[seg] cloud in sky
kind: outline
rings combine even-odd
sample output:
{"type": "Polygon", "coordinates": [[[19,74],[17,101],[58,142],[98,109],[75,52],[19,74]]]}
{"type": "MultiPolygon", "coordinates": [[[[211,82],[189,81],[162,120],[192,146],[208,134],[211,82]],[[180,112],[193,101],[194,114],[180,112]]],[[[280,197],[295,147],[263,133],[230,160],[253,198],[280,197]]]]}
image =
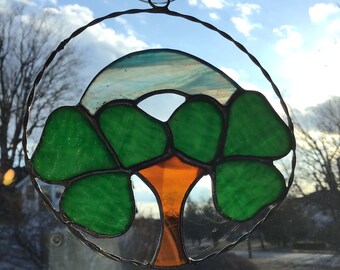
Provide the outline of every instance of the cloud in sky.
{"type": "Polygon", "coordinates": [[[36,3],[34,1],[28,0],[17,0],[17,2],[28,5],[32,6],[36,6],[36,3]]]}
{"type": "MultiPolygon", "coordinates": [[[[136,36],[134,31],[123,18],[115,20],[122,25],[125,30],[123,33],[119,33],[113,29],[105,25],[105,23],[98,24],[89,28],[82,34],[76,38],[77,42],[77,46],[91,48],[91,57],[101,63],[110,61],[128,53],[135,51],[149,48],[150,46],[136,36]]],[[[44,9],[44,11],[54,15],[54,19],[63,21],[63,25],[67,25],[67,31],[65,28],[65,36],[68,36],[71,32],[93,20],[94,18],[93,12],[89,8],[75,4],[73,5],[68,5],[44,9]]]]}
{"type": "Polygon", "coordinates": [[[247,37],[250,37],[251,33],[252,30],[262,28],[262,25],[259,23],[252,23],[249,18],[252,14],[260,12],[261,8],[260,6],[256,4],[247,3],[243,4],[239,3],[236,6],[236,10],[240,12],[240,16],[232,16],[231,20],[238,31],[247,37]]]}
{"type": "Polygon", "coordinates": [[[339,39],[340,35],[340,19],[336,19],[338,20],[335,20],[328,24],[326,29],[326,33],[328,33],[334,37],[338,37],[339,39]]]}
{"type": "Polygon", "coordinates": [[[219,20],[220,19],[219,15],[213,12],[212,11],[209,15],[210,18],[215,20],[219,20]]]}
{"type": "Polygon", "coordinates": [[[232,17],[231,20],[234,24],[237,30],[245,36],[248,37],[252,36],[251,35],[251,31],[257,28],[262,28],[261,24],[257,23],[252,23],[247,19],[249,18],[237,17],[232,17]]]}
{"type": "Polygon", "coordinates": [[[133,29],[126,19],[125,19],[121,17],[118,17],[114,19],[123,26],[127,34],[131,36],[137,36],[136,32],[133,29]]]}
{"type": "Polygon", "coordinates": [[[206,8],[211,9],[221,9],[225,7],[226,6],[231,6],[232,4],[225,0],[188,0],[189,5],[194,6],[200,5],[206,8]]]}
{"type": "Polygon", "coordinates": [[[236,5],[236,9],[240,11],[241,12],[241,16],[244,17],[252,15],[255,11],[255,13],[259,13],[261,9],[261,7],[257,4],[251,3],[247,3],[243,4],[239,3],[236,5]]]}
{"type": "Polygon", "coordinates": [[[338,13],[340,14],[340,7],[332,3],[318,3],[309,8],[309,15],[312,22],[317,23],[323,21],[332,15],[338,13]]]}
{"type": "Polygon", "coordinates": [[[303,39],[301,34],[295,30],[293,26],[289,25],[282,25],[281,27],[273,29],[273,33],[280,37],[276,44],[276,48],[275,48],[278,53],[282,55],[290,54],[291,52],[295,50],[300,49],[303,44],[303,39]]]}
{"type": "MultiPolygon", "coordinates": [[[[75,46],[75,53],[78,53],[84,63],[80,74],[82,77],[80,88],[85,89],[90,82],[98,72],[113,61],[122,56],[132,52],[146,49],[157,46],[156,44],[148,44],[137,36],[130,25],[122,18],[113,22],[118,26],[114,29],[104,23],[97,24],[89,28],[72,40],[67,46],[75,46]]],[[[56,37],[56,45],[78,28],[86,24],[94,19],[94,15],[92,10],[84,6],[77,4],[71,5],[62,5],[45,8],[41,10],[45,14],[47,19],[46,24],[47,27],[55,28],[56,22],[62,22],[63,27],[59,29],[60,36],[56,37]]],[[[46,52],[47,56],[50,52],[46,52]]],[[[51,47],[51,50],[56,49],[51,47]]]]}
{"type": "Polygon", "coordinates": [[[224,7],[224,1],[222,0],[201,0],[204,5],[208,8],[212,8],[221,9],[224,7]]]}
{"type": "MultiPolygon", "coordinates": [[[[261,9],[260,5],[252,3],[236,3],[236,4],[226,0],[188,0],[189,5],[194,6],[198,6],[209,9],[222,9],[226,7],[231,8],[239,14],[238,16],[232,16],[231,20],[237,30],[241,33],[247,37],[250,37],[251,31],[258,28],[262,28],[262,25],[259,23],[252,23],[249,17],[255,13],[259,13],[261,9]]],[[[221,18],[214,12],[209,14],[210,18],[216,20],[221,18]]]]}
{"type": "Polygon", "coordinates": [[[340,51],[340,20],[329,21],[322,30],[322,34],[319,38],[307,43],[302,41],[308,37],[298,32],[291,26],[285,25],[273,30],[280,37],[276,44],[276,51],[281,56],[281,60],[278,66],[284,87],[288,90],[287,95],[288,103],[293,107],[302,109],[320,103],[333,96],[339,96],[338,79],[338,73],[340,69],[339,53],[340,51]]]}
{"type": "MultiPolygon", "coordinates": [[[[132,27],[127,22],[124,18],[119,17],[115,20],[122,26],[121,34],[109,27],[104,23],[97,24],[89,28],[75,39],[81,47],[85,42],[87,46],[91,46],[91,53],[93,53],[94,60],[99,58],[95,57],[100,55],[112,58],[118,57],[133,51],[150,48],[150,45],[138,38],[132,27]]],[[[94,20],[94,16],[93,12],[90,8],[76,4],[72,4],[68,5],[62,5],[42,8],[41,10],[45,15],[46,23],[51,26],[51,28],[55,27],[54,23],[60,20],[65,27],[60,30],[61,37],[64,38],[70,35],[75,30],[93,20],[94,20]]],[[[28,5],[37,5],[43,2],[48,2],[53,4],[57,4],[58,0],[16,0],[28,5]]]]}
{"type": "Polygon", "coordinates": [[[198,4],[198,0],[188,0],[189,5],[194,6],[196,6],[198,4]]]}
{"type": "MultiPolygon", "coordinates": [[[[36,6],[45,6],[47,4],[57,5],[58,4],[58,0],[13,0],[15,1],[26,5],[38,7],[36,6]]],[[[6,3],[6,1],[9,1],[7,0],[3,2],[6,3]]]]}

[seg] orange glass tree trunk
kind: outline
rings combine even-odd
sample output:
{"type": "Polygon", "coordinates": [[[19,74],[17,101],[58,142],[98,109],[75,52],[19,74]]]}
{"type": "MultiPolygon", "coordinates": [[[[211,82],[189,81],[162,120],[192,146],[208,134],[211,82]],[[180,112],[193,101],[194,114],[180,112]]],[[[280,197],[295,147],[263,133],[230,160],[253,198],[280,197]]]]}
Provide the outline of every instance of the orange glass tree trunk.
{"type": "Polygon", "coordinates": [[[202,172],[200,168],[188,164],[181,161],[178,157],[174,156],[167,160],[142,170],[138,172],[154,187],[154,189],[157,193],[161,206],[161,212],[163,215],[163,230],[160,244],[158,252],[154,258],[153,265],[159,267],[165,267],[182,265],[188,263],[188,259],[185,255],[181,235],[181,212],[183,201],[188,190],[202,172]]]}

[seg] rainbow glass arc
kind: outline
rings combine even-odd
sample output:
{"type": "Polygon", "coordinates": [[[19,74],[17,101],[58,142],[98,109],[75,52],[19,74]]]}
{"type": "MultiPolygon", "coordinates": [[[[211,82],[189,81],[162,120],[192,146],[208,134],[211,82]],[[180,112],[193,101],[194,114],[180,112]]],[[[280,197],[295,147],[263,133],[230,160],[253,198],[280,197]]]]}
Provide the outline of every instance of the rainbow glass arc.
{"type": "Polygon", "coordinates": [[[205,94],[213,97],[223,104],[228,100],[231,94],[237,90],[238,86],[233,80],[224,73],[205,61],[183,52],[169,49],[154,49],[144,51],[134,52],[115,61],[103,69],[93,80],[88,87],[80,103],[88,109],[91,114],[94,114],[102,105],[111,100],[116,99],[136,99],[143,95],[152,91],[174,89],[190,94],[205,94]]]}

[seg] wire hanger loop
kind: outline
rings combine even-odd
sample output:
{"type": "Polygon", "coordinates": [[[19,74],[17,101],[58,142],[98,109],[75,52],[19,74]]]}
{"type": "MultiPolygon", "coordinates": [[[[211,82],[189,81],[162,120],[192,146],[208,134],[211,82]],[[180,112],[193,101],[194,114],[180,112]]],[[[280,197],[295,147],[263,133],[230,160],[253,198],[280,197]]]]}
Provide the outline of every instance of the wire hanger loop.
{"type": "Polygon", "coordinates": [[[159,8],[163,8],[167,9],[169,7],[170,3],[176,1],[174,0],[159,1],[151,0],[140,0],[141,2],[148,3],[152,6],[151,7],[156,9],[159,8]]]}

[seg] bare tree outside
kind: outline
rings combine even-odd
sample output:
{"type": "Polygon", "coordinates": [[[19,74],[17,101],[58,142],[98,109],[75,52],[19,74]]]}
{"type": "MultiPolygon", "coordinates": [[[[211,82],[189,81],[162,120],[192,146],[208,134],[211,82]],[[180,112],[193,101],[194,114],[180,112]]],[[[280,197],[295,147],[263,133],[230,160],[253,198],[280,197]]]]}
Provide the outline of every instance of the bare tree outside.
{"type": "MultiPolygon", "coordinates": [[[[333,97],[325,102],[314,107],[308,108],[305,114],[296,113],[295,119],[296,133],[298,148],[298,166],[296,172],[296,177],[293,195],[299,198],[295,198],[295,204],[303,205],[300,211],[300,215],[304,216],[308,216],[310,228],[305,240],[312,241],[321,241],[336,249],[340,247],[338,240],[339,234],[338,228],[340,224],[340,97],[333,97]]],[[[298,225],[293,223],[294,227],[298,225]]]]}
{"type": "Polygon", "coordinates": [[[320,204],[326,209],[330,209],[334,220],[339,221],[340,207],[340,97],[333,97],[333,98],[318,106],[311,108],[309,115],[305,120],[305,125],[301,122],[297,121],[297,138],[299,145],[300,153],[299,157],[300,161],[300,166],[297,174],[298,180],[296,186],[302,195],[307,196],[308,193],[316,191],[327,193],[328,200],[320,200],[320,204]],[[303,181],[307,181],[309,186],[314,186],[314,190],[305,190],[303,186],[303,181]]]}
{"type": "MultiPolygon", "coordinates": [[[[60,33],[61,29],[57,22],[51,27],[51,16],[47,19],[47,14],[41,13],[35,13],[27,11],[25,6],[16,2],[11,2],[6,8],[0,11],[0,101],[1,105],[0,110],[0,149],[1,153],[0,160],[0,173],[4,173],[10,168],[23,165],[22,160],[23,154],[21,145],[23,133],[22,125],[26,101],[33,84],[35,78],[49,54],[56,46],[57,42],[61,40],[60,33]]],[[[67,47],[64,51],[50,66],[45,75],[44,79],[37,90],[37,98],[35,104],[35,113],[31,118],[28,134],[41,125],[47,114],[41,113],[47,108],[54,107],[55,103],[63,97],[67,91],[73,87],[76,78],[75,73],[78,60],[72,52],[72,47],[67,47]]]]}
{"type": "MultiPolygon", "coordinates": [[[[64,37],[61,35],[62,26],[57,21],[51,23],[54,19],[52,14],[38,10],[30,10],[28,5],[22,4],[15,1],[7,1],[6,5],[0,5],[0,143],[0,253],[1,269],[45,269],[47,260],[45,232],[55,226],[56,221],[40,202],[38,208],[33,209],[25,203],[25,197],[36,196],[34,189],[28,180],[24,165],[22,144],[24,115],[27,98],[37,75],[51,52],[64,37]],[[5,173],[12,169],[14,167],[16,182],[4,183],[5,173]]],[[[28,132],[29,134],[42,127],[49,112],[60,104],[59,102],[69,98],[69,93],[73,91],[79,77],[76,74],[79,62],[79,51],[70,45],[58,56],[46,71],[43,79],[36,90],[37,95],[34,104],[35,108],[31,115],[28,132]]]]}

